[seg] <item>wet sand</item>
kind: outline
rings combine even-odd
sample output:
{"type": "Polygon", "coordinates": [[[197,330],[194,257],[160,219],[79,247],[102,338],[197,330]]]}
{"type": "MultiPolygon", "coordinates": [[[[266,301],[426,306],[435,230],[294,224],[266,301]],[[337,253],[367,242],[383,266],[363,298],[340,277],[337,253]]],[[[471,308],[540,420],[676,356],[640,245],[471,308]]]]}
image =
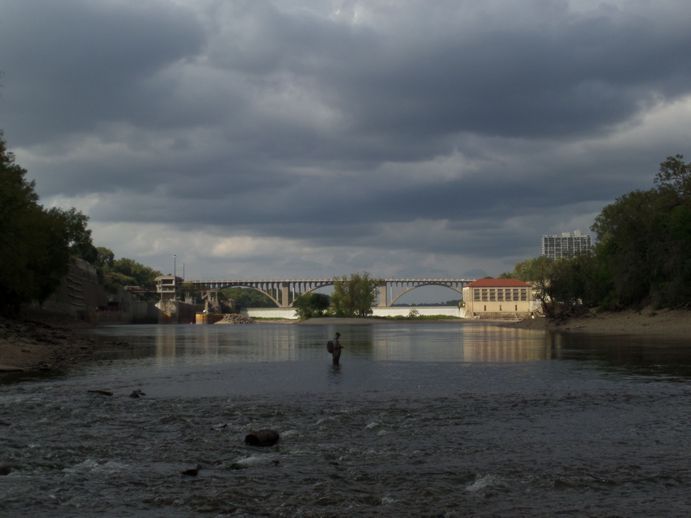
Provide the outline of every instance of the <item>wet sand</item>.
{"type": "Polygon", "coordinates": [[[591,313],[582,317],[570,319],[564,322],[552,322],[542,318],[531,320],[525,320],[512,325],[519,327],[533,329],[545,329],[555,331],[573,333],[583,333],[607,335],[618,335],[655,336],[679,339],[691,339],[691,310],[675,310],[663,309],[659,310],[645,309],[640,311],[630,310],[618,312],[607,312],[591,313]]]}

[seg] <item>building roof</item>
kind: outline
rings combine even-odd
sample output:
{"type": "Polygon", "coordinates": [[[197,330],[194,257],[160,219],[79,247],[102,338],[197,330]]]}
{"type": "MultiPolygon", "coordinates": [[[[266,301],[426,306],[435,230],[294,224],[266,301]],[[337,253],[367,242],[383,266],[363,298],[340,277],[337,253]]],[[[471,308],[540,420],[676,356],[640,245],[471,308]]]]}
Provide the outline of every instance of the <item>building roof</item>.
{"type": "Polygon", "coordinates": [[[531,286],[527,283],[519,280],[513,279],[503,279],[486,278],[482,279],[479,279],[469,284],[468,287],[474,288],[478,287],[483,288],[500,288],[527,287],[531,286]]]}

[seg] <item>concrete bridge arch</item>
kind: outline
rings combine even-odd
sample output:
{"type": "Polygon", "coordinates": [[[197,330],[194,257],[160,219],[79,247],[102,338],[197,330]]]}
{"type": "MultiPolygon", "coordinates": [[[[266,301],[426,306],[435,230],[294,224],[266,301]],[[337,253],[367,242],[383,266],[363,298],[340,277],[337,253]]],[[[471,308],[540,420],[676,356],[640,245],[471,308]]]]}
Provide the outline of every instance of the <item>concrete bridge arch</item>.
{"type": "MultiPolygon", "coordinates": [[[[293,307],[295,300],[300,296],[324,287],[332,286],[336,283],[334,278],[321,278],[319,279],[267,279],[249,280],[235,279],[204,281],[187,281],[186,283],[202,292],[210,290],[217,290],[229,287],[237,287],[253,289],[265,295],[280,308],[286,308],[293,307]]],[[[389,278],[381,280],[381,284],[378,288],[378,307],[389,307],[407,293],[424,286],[440,286],[448,288],[462,295],[462,288],[474,280],[459,278],[389,278]]]]}

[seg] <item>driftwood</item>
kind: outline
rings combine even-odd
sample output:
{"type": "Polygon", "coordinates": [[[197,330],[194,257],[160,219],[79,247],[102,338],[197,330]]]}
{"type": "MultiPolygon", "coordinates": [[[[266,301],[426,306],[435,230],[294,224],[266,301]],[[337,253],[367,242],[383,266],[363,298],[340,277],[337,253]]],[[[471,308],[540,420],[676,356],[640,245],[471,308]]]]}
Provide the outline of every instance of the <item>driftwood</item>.
{"type": "Polygon", "coordinates": [[[245,436],[245,444],[253,446],[272,446],[278,442],[280,438],[279,433],[276,431],[268,429],[263,429],[256,431],[252,431],[245,436]]]}

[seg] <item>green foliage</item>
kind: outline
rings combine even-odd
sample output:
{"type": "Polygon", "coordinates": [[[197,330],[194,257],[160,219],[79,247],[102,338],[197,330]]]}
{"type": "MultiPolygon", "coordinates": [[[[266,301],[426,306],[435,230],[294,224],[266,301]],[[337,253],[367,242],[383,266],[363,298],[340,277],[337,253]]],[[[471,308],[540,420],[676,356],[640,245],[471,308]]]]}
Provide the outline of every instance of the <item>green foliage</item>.
{"type": "Polygon", "coordinates": [[[357,274],[352,274],[350,278],[346,277],[335,279],[334,284],[334,291],[331,298],[331,304],[333,312],[336,316],[347,317],[366,317],[372,313],[372,307],[376,299],[377,288],[382,282],[371,278],[367,272],[357,274]]]}
{"type": "Polygon", "coordinates": [[[688,198],[691,194],[691,163],[684,163],[684,155],[676,154],[678,155],[668,157],[660,165],[659,170],[655,178],[655,183],[660,190],[668,189],[674,192],[679,196],[688,198]]]}
{"type": "Polygon", "coordinates": [[[521,280],[525,282],[542,282],[550,277],[552,269],[554,266],[554,261],[548,257],[542,256],[525,260],[516,264],[513,272],[506,274],[502,274],[500,278],[511,278],[521,280]]]}
{"type": "Polygon", "coordinates": [[[276,303],[263,293],[251,288],[245,288],[233,287],[231,288],[225,288],[220,291],[220,295],[223,300],[233,300],[237,309],[257,307],[276,307],[276,303]]]}
{"type": "Polygon", "coordinates": [[[48,211],[38,204],[38,197],[34,190],[34,182],[25,180],[26,171],[15,163],[13,154],[9,152],[0,132],[0,313],[12,313],[17,312],[21,304],[34,300],[43,302],[55,289],[68,268],[70,236],[65,224],[65,220],[61,214],[55,211],[48,211]]]}
{"type": "Polygon", "coordinates": [[[509,278],[521,280],[532,284],[534,288],[537,300],[540,300],[544,307],[549,298],[548,291],[556,264],[554,260],[544,256],[528,259],[517,264],[512,272],[502,274],[499,278],[509,278]]]}
{"type": "Polygon", "coordinates": [[[39,205],[34,182],[26,180],[26,171],[17,164],[12,153],[8,152],[5,142],[0,132],[0,312],[7,313],[17,312],[21,304],[32,301],[42,302],[57,288],[67,271],[70,257],[79,257],[95,265],[104,284],[111,290],[115,290],[117,286],[136,285],[153,290],[155,286],[155,279],[160,273],[137,262],[126,258],[115,260],[113,252],[106,248],[95,248],[92,243],[91,232],[87,226],[89,218],[74,208],[66,210],[58,208],[46,209],[39,205]]]}
{"type": "Polygon", "coordinates": [[[608,309],[638,308],[650,304],[659,307],[688,307],[691,303],[691,163],[684,163],[682,155],[675,155],[662,162],[655,178],[656,188],[644,191],[635,191],[622,196],[602,210],[591,228],[597,235],[598,242],[593,254],[555,262],[548,272],[548,281],[545,286],[546,313],[551,316],[567,315],[586,307],[600,307],[608,309]]]}
{"type": "Polygon", "coordinates": [[[101,279],[107,291],[114,293],[120,288],[127,286],[138,286],[153,292],[155,289],[155,280],[161,273],[134,260],[127,258],[116,259],[113,251],[105,247],[98,247],[93,250],[94,256],[94,263],[101,279]]]}
{"type": "Polygon", "coordinates": [[[132,259],[126,258],[115,259],[112,251],[101,246],[97,251],[97,257],[96,261],[101,271],[107,289],[112,292],[118,287],[131,286],[136,286],[153,291],[155,288],[155,280],[161,273],[132,259]]]}
{"type": "Polygon", "coordinates": [[[112,267],[115,258],[113,251],[105,247],[96,247],[96,256],[95,267],[103,269],[112,267]]]}
{"type": "Polygon", "coordinates": [[[92,243],[91,234],[91,230],[87,228],[88,217],[75,209],[64,210],[59,208],[52,208],[49,211],[54,217],[62,221],[68,240],[68,250],[70,254],[81,258],[92,264],[96,263],[98,256],[97,250],[92,243]]]}
{"type": "Polygon", "coordinates": [[[293,304],[300,319],[305,320],[310,318],[323,316],[330,305],[330,298],[328,295],[320,293],[308,293],[298,297],[293,304]]]}

